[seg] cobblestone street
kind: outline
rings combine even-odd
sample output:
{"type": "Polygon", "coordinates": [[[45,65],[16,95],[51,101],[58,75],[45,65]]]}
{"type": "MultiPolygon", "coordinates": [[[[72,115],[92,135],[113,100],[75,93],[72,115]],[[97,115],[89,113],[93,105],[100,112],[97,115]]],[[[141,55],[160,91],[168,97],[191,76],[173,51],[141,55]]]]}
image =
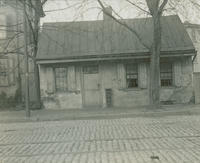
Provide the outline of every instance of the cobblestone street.
{"type": "Polygon", "coordinates": [[[40,163],[44,162],[59,163],[67,162],[72,163],[152,163],[156,162],[169,163],[200,163],[200,115],[189,115],[187,116],[171,116],[155,118],[146,117],[130,118],[121,118],[109,120],[87,120],[65,121],[23,122],[25,123],[4,123],[0,124],[0,161],[3,163],[12,163],[16,162],[33,163],[37,162],[40,163]]]}

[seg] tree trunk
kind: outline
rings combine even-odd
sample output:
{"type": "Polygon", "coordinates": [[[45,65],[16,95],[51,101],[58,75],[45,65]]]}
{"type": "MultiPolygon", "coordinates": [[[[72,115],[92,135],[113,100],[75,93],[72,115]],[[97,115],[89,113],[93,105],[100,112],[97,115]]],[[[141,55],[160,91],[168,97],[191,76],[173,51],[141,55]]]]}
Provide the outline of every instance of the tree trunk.
{"type": "Polygon", "coordinates": [[[38,2],[40,1],[37,1],[36,4],[36,9],[37,9],[35,14],[34,23],[34,28],[32,32],[33,32],[34,41],[33,56],[34,60],[33,58],[34,66],[34,77],[35,85],[36,93],[36,97],[38,108],[41,108],[41,103],[40,88],[39,70],[37,65],[36,62],[36,57],[38,50],[38,42],[39,26],[40,19],[39,10],[39,4],[38,2]]]}
{"type": "Polygon", "coordinates": [[[160,60],[161,42],[161,28],[160,21],[161,15],[160,17],[159,13],[154,13],[153,18],[152,16],[153,22],[153,42],[151,54],[150,69],[150,104],[155,108],[159,108],[160,106],[160,60]]]}

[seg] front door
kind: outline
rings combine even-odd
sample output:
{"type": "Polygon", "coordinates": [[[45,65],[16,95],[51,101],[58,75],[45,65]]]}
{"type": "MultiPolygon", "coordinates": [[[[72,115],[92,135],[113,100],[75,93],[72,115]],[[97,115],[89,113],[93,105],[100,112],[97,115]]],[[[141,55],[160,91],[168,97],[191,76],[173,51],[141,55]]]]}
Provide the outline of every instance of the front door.
{"type": "Polygon", "coordinates": [[[99,67],[96,65],[90,65],[88,66],[84,66],[83,69],[83,78],[84,96],[84,105],[87,107],[97,107],[101,105],[100,94],[100,89],[99,72],[99,67]]]}

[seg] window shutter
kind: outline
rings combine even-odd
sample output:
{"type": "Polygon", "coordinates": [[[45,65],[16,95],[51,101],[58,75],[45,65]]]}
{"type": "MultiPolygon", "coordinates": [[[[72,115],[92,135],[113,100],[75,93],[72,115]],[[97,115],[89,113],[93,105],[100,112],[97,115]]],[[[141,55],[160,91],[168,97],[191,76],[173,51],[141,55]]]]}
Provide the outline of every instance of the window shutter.
{"type": "Polygon", "coordinates": [[[182,73],[181,66],[181,62],[180,61],[176,61],[175,63],[174,61],[174,67],[173,65],[174,69],[174,82],[175,86],[180,87],[181,85],[181,77],[182,73]]]}
{"type": "Polygon", "coordinates": [[[125,88],[126,86],[126,79],[125,75],[126,75],[124,64],[120,63],[118,63],[117,66],[117,73],[118,81],[119,85],[118,83],[119,88],[125,88]]]}
{"type": "Polygon", "coordinates": [[[138,78],[139,83],[139,87],[142,88],[147,88],[147,64],[145,63],[139,63],[138,66],[138,76],[139,80],[138,78]]]}
{"type": "Polygon", "coordinates": [[[76,83],[75,70],[75,66],[69,66],[68,69],[68,75],[67,73],[68,77],[67,75],[68,85],[68,90],[70,91],[74,91],[76,88],[76,83]]]}
{"type": "Polygon", "coordinates": [[[47,83],[47,92],[49,93],[53,93],[55,89],[55,85],[54,72],[52,67],[47,67],[46,70],[46,77],[47,81],[46,79],[47,83]]]}

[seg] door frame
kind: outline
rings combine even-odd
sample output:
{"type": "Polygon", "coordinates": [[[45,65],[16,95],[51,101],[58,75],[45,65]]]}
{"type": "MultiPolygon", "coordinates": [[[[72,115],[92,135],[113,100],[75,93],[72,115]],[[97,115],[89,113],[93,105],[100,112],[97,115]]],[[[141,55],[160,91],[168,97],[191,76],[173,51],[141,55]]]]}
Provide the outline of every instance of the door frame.
{"type": "Polygon", "coordinates": [[[85,108],[83,107],[88,107],[85,102],[85,93],[84,82],[84,78],[83,67],[86,66],[94,65],[98,66],[98,76],[100,85],[99,92],[99,97],[100,95],[99,99],[100,105],[95,107],[101,107],[103,106],[103,102],[102,89],[103,88],[102,85],[102,75],[100,67],[101,67],[100,64],[96,63],[87,63],[89,64],[85,63],[87,64],[82,64],[81,67],[81,74],[80,72],[81,78],[81,88],[82,92],[81,90],[82,94],[82,107],[85,108]]]}

